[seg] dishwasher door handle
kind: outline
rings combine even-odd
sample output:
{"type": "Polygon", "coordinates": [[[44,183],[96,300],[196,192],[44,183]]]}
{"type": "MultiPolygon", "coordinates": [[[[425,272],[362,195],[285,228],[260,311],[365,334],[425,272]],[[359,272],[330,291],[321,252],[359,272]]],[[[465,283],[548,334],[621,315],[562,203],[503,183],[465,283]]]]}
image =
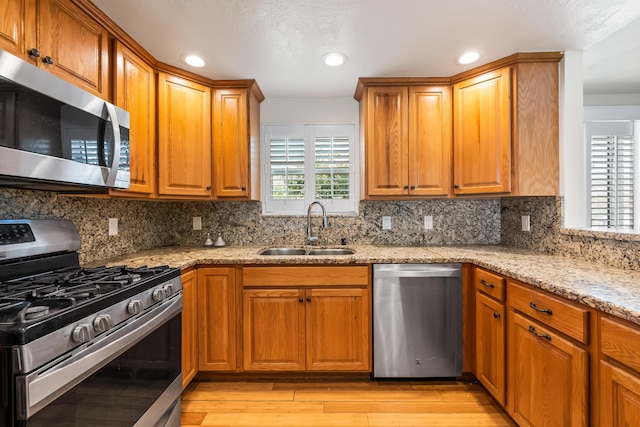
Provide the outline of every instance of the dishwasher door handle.
{"type": "Polygon", "coordinates": [[[378,270],[374,271],[374,279],[383,278],[413,277],[417,278],[426,277],[461,277],[461,273],[459,269],[438,269],[433,271],[425,270],[378,270]]]}

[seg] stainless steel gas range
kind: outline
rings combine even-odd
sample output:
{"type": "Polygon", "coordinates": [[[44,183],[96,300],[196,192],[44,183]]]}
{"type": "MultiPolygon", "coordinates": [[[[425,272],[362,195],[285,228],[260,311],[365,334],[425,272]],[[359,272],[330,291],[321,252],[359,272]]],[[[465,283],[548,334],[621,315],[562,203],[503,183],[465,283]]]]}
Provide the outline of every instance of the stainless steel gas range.
{"type": "Polygon", "coordinates": [[[131,268],[123,267],[80,268],[79,261],[80,238],[73,224],[65,220],[1,220],[0,229],[0,426],[24,427],[43,426],[180,426],[182,286],[179,269],[164,266],[131,268]]]}

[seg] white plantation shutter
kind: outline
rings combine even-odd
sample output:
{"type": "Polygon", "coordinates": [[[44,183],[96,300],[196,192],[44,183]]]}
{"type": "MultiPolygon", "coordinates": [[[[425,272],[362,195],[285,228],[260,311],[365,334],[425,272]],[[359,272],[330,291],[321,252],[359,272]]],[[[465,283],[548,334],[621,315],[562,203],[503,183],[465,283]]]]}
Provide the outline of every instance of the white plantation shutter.
{"type": "Polygon", "coordinates": [[[325,207],[328,213],[339,214],[351,214],[356,212],[357,195],[354,193],[355,185],[355,125],[307,124],[303,125],[265,125],[263,153],[267,153],[263,164],[268,165],[268,175],[264,180],[269,184],[263,187],[264,213],[283,215],[306,215],[306,210],[311,201],[320,201],[325,207]]]}
{"type": "Polygon", "coordinates": [[[635,196],[638,173],[636,145],[633,133],[633,122],[597,122],[587,123],[586,129],[589,145],[589,195],[588,215],[592,227],[600,227],[624,229],[634,229],[636,224],[638,197],[635,196]],[[608,134],[602,131],[610,131],[608,134]]]}

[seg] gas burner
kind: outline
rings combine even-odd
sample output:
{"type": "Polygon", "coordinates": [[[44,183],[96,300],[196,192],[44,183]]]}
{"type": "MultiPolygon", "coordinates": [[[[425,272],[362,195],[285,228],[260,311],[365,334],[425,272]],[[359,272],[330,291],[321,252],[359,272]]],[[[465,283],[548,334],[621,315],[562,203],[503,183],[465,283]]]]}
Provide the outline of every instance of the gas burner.
{"type": "Polygon", "coordinates": [[[45,316],[49,313],[50,308],[47,306],[33,306],[25,309],[24,314],[25,321],[26,320],[30,320],[45,316]]]}

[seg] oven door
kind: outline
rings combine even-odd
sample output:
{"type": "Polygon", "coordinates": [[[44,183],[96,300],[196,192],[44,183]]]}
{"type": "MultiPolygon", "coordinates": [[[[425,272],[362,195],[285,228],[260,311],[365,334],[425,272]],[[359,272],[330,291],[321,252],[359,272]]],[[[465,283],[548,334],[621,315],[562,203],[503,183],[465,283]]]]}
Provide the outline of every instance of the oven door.
{"type": "Polygon", "coordinates": [[[181,324],[182,294],[176,294],[173,298],[164,301],[126,324],[99,336],[96,340],[63,359],[16,379],[16,427],[55,426],[180,426],[181,362],[181,324]]]}

